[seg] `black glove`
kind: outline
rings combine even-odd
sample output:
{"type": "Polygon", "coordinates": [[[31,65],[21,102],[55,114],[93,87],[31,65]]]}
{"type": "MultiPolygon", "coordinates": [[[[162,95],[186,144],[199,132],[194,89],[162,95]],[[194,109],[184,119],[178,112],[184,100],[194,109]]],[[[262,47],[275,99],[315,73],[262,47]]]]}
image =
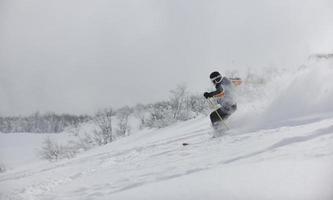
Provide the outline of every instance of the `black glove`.
{"type": "Polygon", "coordinates": [[[205,98],[207,99],[213,96],[209,93],[207,92],[205,92],[204,95],[205,98]]]}

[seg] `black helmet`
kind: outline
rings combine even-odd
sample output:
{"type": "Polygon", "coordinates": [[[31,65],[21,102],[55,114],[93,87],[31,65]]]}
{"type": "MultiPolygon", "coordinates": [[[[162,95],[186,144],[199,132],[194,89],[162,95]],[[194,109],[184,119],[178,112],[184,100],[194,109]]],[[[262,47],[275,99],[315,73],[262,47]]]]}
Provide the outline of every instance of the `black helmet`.
{"type": "Polygon", "coordinates": [[[210,76],[211,81],[215,84],[220,83],[222,80],[222,75],[217,71],[215,71],[211,73],[210,76]]]}

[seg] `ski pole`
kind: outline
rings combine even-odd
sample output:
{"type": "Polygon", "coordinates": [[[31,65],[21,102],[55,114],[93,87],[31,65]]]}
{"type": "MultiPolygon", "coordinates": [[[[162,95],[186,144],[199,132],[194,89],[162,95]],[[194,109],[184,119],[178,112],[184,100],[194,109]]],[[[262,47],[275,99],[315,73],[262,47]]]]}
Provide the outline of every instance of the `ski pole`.
{"type": "Polygon", "coordinates": [[[228,129],[229,129],[228,125],[226,124],[221,116],[218,112],[217,110],[220,108],[214,104],[210,99],[207,99],[210,104],[211,108],[213,108],[220,119],[223,125],[228,129]]]}

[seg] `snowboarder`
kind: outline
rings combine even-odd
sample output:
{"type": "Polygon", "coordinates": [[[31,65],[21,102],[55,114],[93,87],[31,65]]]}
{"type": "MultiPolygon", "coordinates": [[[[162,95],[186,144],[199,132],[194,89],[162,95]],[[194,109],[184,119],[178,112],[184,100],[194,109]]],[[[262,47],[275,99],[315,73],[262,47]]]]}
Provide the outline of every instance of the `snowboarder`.
{"type": "Polygon", "coordinates": [[[210,74],[210,78],[214,85],[215,85],[216,91],[210,92],[206,92],[205,91],[204,96],[206,99],[210,98],[214,98],[220,106],[219,108],[214,111],[210,114],[210,118],[212,125],[215,130],[220,130],[221,126],[222,120],[226,120],[231,114],[235,112],[237,108],[237,104],[234,99],[233,94],[234,85],[235,86],[237,86],[241,84],[241,79],[239,78],[232,78],[222,77],[222,75],[217,71],[215,71],[210,74]]]}

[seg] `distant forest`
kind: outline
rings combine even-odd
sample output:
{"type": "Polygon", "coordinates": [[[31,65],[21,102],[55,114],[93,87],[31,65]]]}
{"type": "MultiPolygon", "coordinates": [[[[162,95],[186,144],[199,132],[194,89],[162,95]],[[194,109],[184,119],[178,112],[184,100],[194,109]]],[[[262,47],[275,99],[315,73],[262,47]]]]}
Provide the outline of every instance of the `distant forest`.
{"type": "Polygon", "coordinates": [[[90,121],[98,126],[104,132],[110,135],[113,131],[112,123],[113,119],[117,119],[117,135],[125,135],[129,133],[130,128],[128,123],[129,121],[129,117],[132,116],[138,120],[140,128],[148,127],[149,128],[160,128],[165,127],[177,121],[184,121],[195,117],[202,113],[206,113],[207,109],[207,105],[205,105],[205,99],[201,96],[189,94],[186,87],[182,85],[170,91],[170,98],[167,100],[146,105],[140,104],[133,107],[126,106],[115,110],[111,108],[106,108],[97,112],[93,115],[79,115],[63,114],[49,113],[41,114],[37,112],[28,116],[18,116],[12,117],[4,116],[0,117],[0,132],[5,133],[16,133],[20,132],[41,133],[59,133],[78,126],[83,123],[90,121]]]}
{"type": "Polygon", "coordinates": [[[47,133],[56,133],[64,131],[67,127],[71,127],[79,125],[81,123],[88,121],[91,117],[84,115],[57,114],[53,113],[49,113],[41,114],[38,112],[35,113],[28,116],[2,117],[0,117],[0,132],[4,133],[21,132],[47,133]]]}

